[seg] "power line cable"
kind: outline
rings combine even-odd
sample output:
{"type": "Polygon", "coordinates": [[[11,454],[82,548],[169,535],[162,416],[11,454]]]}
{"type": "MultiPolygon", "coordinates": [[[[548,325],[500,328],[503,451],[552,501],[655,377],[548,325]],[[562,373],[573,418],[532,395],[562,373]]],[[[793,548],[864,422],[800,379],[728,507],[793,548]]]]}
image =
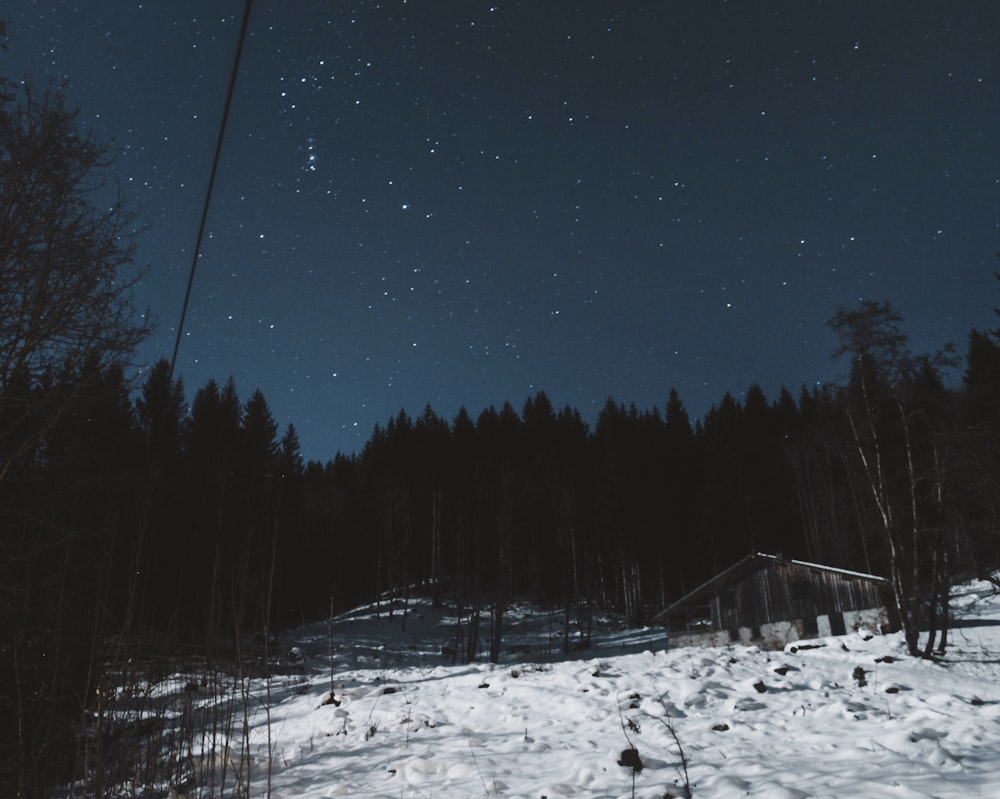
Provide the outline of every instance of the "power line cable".
{"type": "Polygon", "coordinates": [[[209,180],[189,274],[170,366],[170,379],[173,377],[191,294],[212,195],[230,110],[235,92],[238,71],[249,22],[252,0],[246,0],[240,32],[221,122],[209,180]]]}

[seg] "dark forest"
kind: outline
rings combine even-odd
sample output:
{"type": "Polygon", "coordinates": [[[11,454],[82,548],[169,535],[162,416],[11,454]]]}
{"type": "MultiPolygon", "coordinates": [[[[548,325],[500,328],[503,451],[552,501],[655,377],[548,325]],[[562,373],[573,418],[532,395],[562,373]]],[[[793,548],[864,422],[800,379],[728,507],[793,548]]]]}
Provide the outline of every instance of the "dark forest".
{"type": "MultiPolygon", "coordinates": [[[[3,702],[27,719],[45,719],[32,750],[55,735],[53,707],[76,713],[90,701],[100,666],[124,654],[155,658],[196,651],[214,659],[230,657],[236,644],[379,597],[403,600],[417,591],[453,602],[466,623],[456,636],[453,658],[497,657],[506,603],[520,598],[584,615],[593,606],[621,611],[633,625],[749,552],[759,550],[892,577],[901,615],[913,628],[912,654],[930,654],[918,648],[917,631],[940,628],[944,646],[948,586],[957,578],[985,574],[998,563],[996,494],[1000,424],[1000,343],[995,333],[971,332],[961,386],[947,389],[934,359],[905,356],[895,313],[886,304],[869,304],[833,317],[846,346],[856,346],[849,384],[781,392],[773,401],[752,385],[741,402],[728,395],[693,424],[676,392],[669,392],[663,412],[608,401],[591,430],[574,408],[554,409],[543,392],[527,399],[519,411],[509,404],[446,420],[427,407],[415,418],[404,410],[375,430],[360,455],[303,464],[293,425],[280,434],[260,392],[241,402],[233,382],[199,388],[188,409],[181,381],[171,379],[166,360],[153,367],[133,402],[122,368],[86,362],[81,372],[29,390],[23,407],[45,409],[54,397],[75,399],[27,453],[6,464],[0,491],[3,533],[3,702]],[[896,335],[893,354],[877,336],[896,335]]],[[[17,750],[13,728],[4,729],[7,755],[17,750]]]]}

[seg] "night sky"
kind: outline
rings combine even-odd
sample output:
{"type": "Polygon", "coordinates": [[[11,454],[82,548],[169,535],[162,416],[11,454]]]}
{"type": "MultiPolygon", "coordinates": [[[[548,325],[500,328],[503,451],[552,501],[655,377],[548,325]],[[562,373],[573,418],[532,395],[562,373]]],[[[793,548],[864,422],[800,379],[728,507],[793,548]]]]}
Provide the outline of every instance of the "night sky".
{"type": "MultiPolygon", "coordinates": [[[[544,391],[556,406],[572,405],[592,424],[607,398],[661,410],[673,386],[693,417],[757,381],[767,395],[845,377],[825,320],[863,299],[890,300],[902,314],[915,351],[932,351],[951,340],[963,353],[970,328],[996,327],[1000,231],[1000,2],[878,2],[850,0],[644,1],[265,2],[256,0],[177,367],[190,398],[208,379],[234,377],[241,399],[261,388],[281,428],[294,421],[307,459],[355,451],[400,408],[417,417],[427,403],[449,421],[463,404],[471,414],[544,391]]],[[[14,2],[4,4],[11,46],[0,62],[8,77],[68,78],[70,104],[80,107],[83,122],[121,151],[114,173],[141,225],[137,260],[150,268],[137,299],[158,318],[158,331],[138,355],[146,364],[171,355],[242,17],[242,1],[14,2]]]]}

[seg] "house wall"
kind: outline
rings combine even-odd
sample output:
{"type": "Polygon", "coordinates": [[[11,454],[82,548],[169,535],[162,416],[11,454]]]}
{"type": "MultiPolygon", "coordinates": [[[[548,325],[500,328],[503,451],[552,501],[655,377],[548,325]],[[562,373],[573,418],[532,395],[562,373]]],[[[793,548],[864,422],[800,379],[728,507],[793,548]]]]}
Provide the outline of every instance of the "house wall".
{"type": "Polygon", "coordinates": [[[862,629],[880,630],[887,626],[888,621],[885,609],[880,607],[839,613],[840,625],[833,621],[830,615],[824,614],[814,619],[816,632],[812,632],[807,620],[799,619],[767,623],[757,626],[695,632],[670,632],[669,642],[670,648],[689,647],[722,647],[734,644],[755,645],[767,650],[781,650],[786,646],[797,641],[820,637],[829,637],[840,633],[835,627],[842,626],[845,632],[853,632],[862,629]]]}
{"type": "MultiPolygon", "coordinates": [[[[875,608],[847,611],[841,614],[842,622],[845,632],[855,632],[862,629],[868,629],[875,632],[891,628],[889,617],[885,607],[875,607],[875,608]]],[[[825,637],[839,633],[834,630],[838,626],[828,613],[817,617],[817,633],[819,637],[825,637]]]]}
{"type": "Polygon", "coordinates": [[[801,620],[775,622],[756,627],[741,627],[730,630],[722,630],[688,633],[671,633],[669,637],[670,648],[698,646],[703,647],[720,647],[735,644],[759,646],[764,649],[781,650],[789,643],[800,640],[805,637],[801,620]]]}
{"type": "Polygon", "coordinates": [[[754,644],[767,648],[779,649],[796,640],[835,635],[863,628],[875,630],[892,629],[886,609],[885,583],[845,573],[818,569],[790,562],[773,560],[766,562],[703,600],[705,610],[712,620],[697,628],[685,629],[684,623],[671,625],[671,646],[725,646],[733,643],[754,644]]]}
{"type": "Polygon", "coordinates": [[[783,562],[771,562],[756,570],[728,589],[721,592],[711,600],[713,626],[717,629],[754,628],[780,620],[797,619],[815,619],[819,616],[879,607],[884,604],[879,583],[833,572],[821,571],[783,562]]]}

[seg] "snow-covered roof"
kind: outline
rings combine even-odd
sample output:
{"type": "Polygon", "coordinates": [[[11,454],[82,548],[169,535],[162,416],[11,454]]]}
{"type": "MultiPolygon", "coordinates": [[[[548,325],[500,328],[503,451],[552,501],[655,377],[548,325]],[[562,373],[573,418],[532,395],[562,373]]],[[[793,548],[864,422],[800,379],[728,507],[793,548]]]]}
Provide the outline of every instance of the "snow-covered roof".
{"type": "Polygon", "coordinates": [[[775,555],[764,553],[754,553],[751,558],[769,559],[784,563],[791,564],[807,568],[838,574],[849,577],[869,580],[881,582],[886,582],[886,578],[872,574],[839,568],[803,561],[791,559],[786,559],[779,555],[775,555]]]}

